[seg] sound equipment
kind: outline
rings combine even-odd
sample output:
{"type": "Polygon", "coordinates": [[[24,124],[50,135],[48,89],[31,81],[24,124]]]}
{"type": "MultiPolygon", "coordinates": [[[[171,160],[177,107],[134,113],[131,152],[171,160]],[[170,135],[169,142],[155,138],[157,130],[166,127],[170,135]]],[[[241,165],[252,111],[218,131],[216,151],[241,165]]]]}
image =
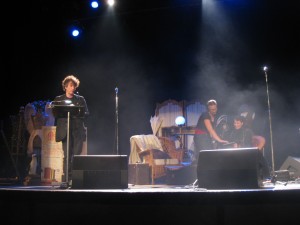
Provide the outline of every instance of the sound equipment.
{"type": "Polygon", "coordinates": [[[198,188],[214,189],[246,189],[259,188],[262,183],[262,179],[261,170],[259,167],[260,154],[258,148],[231,148],[227,149],[207,150],[201,150],[199,154],[197,170],[198,188]]]}
{"type": "Polygon", "coordinates": [[[123,189],[128,188],[128,162],[127,155],[75,155],[73,159],[72,178],[72,189],[123,189]]]}
{"type": "Polygon", "coordinates": [[[300,177],[300,158],[299,158],[288,156],[286,160],[284,162],[280,168],[280,170],[288,170],[291,179],[295,179],[300,177]]]}
{"type": "Polygon", "coordinates": [[[129,164],[128,169],[128,182],[131,184],[142,185],[146,185],[150,184],[150,171],[149,164],[139,163],[135,163],[137,164],[129,164]]]}
{"type": "Polygon", "coordinates": [[[274,171],[274,176],[273,178],[274,182],[279,181],[283,182],[287,182],[291,179],[290,174],[288,170],[280,170],[278,171],[274,171]]]}

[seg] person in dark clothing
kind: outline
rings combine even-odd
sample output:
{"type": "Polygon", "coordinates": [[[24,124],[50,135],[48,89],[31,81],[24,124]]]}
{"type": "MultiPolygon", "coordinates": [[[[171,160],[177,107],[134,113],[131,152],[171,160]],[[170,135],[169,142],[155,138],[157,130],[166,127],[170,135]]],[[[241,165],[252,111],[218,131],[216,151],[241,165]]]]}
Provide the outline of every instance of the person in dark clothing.
{"type": "Polygon", "coordinates": [[[53,113],[55,118],[56,134],[56,141],[58,142],[62,141],[62,143],[64,154],[64,167],[64,175],[62,181],[67,182],[71,181],[71,176],[73,156],[76,155],[80,155],[83,147],[83,143],[86,139],[85,119],[89,114],[88,108],[84,97],[74,93],[79,86],[80,82],[78,78],[73,75],[68,75],[63,79],[62,84],[63,91],[65,91],[65,94],[56,96],[52,103],[56,105],[71,106],[75,106],[84,111],[79,116],[77,112],[75,115],[70,114],[69,129],[69,147],[67,142],[68,122],[68,117],[65,115],[61,115],[54,111],[53,113]],[[69,150],[68,161],[68,178],[66,181],[67,165],[67,150],[69,150]]]}
{"type": "Polygon", "coordinates": [[[254,135],[253,131],[249,128],[244,126],[245,118],[245,117],[239,115],[234,117],[233,126],[234,127],[232,131],[230,133],[228,137],[229,142],[233,142],[232,147],[237,148],[253,147],[252,146],[252,139],[254,135]]]}
{"type": "MultiPolygon", "coordinates": [[[[232,131],[231,131],[229,135],[228,140],[233,143],[231,146],[233,148],[243,148],[254,147],[253,142],[253,138],[254,134],[252,130],[247,126],[245,126],[245,117],[239,115],[234,117],[233,126],[234,127],[232,131]]],[[[270,178],[270,172],[268,164],[260,149],[257,150],[258,169],[261,180],[265,180],[270,178]]]]}
{"type": "Polygon", "coordinates": [[[196,160],[198,158],[198,154],[200,150],[208,150],[216,148],[214,144],[214,142],[222,143],[224,144],[228,143],[228,141],[221,139],[217,133],[215,129],[215,122],[217,119],[217,111],[218,109],[216,100],[209,100],[207,103],[207,111],[201,114],[201,115],[198,120],[196,127],[194,138],[195,150],[195,156],[196,160]]]}

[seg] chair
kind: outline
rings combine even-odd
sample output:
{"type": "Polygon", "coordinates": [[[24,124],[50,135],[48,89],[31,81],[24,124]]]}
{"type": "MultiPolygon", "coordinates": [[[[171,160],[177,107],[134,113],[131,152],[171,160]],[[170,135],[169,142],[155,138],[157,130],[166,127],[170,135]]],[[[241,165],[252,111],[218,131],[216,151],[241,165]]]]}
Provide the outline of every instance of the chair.
{"type": "Polygon", "coordinates": [[[161,144],[157,136],[155,135],[150,134],[146,135],[134,135],[130,137],[130,147],[129,164],[141,163],[143,162],[143,158],[139,155],[140,153],[147,150],[148,149],[157,149],[163,151],[162,145],[161,144]]]}
{"type": "Polygon", "coordinates": [[[158,137],[159,140],[161,144],[164,151],[165,152],[169,155],[171,159],[176,159],[178,160],[177,164],[180,164],[183,160],[183,158],[185,150],[186,149],[176,148],[175,141],[170,138],[166,137],[158,137]]]}
{"type": "Polygon", "coordinates": [[[151,173],[151,181],[153,185],[155,183],[155,179],[160,178],[166,176],[166,165],[181,165],[183,158],[185,150],[183,149],[176,149],[175,143],[176,142],[171,139],[166,137],[158,137],[163,149],[163,152],[160,151],[156,149],[148,149],[145,151],[140,153],[140,156],[143,157],[145,163],[148,163],[150,167],[151,173]]]}
{"type": "Polygon", "coordinates": [[[176,149],[175,141],[169,138],[165,137],[157,137],[162,147],[162,150],[154,148],[149,148],[142,151],[139,151],[139,156],[142,160],[143,163],[149,164],[151,176],[151,183],[153,184],[155,183],[155,179],[160,178],[166,176],[166,170],[165,166],[168,165],[180,165],[183,159],[184,154],[185,150],[183,149],[176,149]]]}

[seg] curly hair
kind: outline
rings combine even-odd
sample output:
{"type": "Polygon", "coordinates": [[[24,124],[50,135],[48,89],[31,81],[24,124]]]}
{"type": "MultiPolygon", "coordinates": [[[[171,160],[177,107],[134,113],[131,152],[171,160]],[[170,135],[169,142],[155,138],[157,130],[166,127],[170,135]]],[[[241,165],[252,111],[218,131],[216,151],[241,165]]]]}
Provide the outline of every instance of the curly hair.
{"type": "Polygon", "coordinates": [[[80,80],[76,77],[73,75],[69,75],[67,76],[63,79],[62,84],[63,91],[65,91],[65,88],[70,81],[73,82],[76,89],[78,88],[80,84],[80,80]]]}

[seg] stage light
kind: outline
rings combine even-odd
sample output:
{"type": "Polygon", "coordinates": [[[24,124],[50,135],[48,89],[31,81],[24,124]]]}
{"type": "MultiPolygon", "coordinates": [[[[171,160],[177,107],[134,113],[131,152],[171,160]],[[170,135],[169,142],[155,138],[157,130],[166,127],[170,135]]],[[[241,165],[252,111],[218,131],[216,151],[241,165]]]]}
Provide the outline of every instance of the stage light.
{"type": "Polygon", "coordinates": [[[83,32],[83,27],[81,23],[77,21],[76,21],[72,23],[73,24],[69,26],[69,33],[72,38],[79,38],[83,32]]]}
{"type": "Polygon", "coordinates": [[[178,116],[177,118],[176,116],[175,122],[177,126],[183,126],[185,123],[185,118],[182,116],[178,116]]]}
{"type": "Polygon", "coordinates": [[[79,30],[75,28],[76,29],[71,30],[73,31],[71,32],[73,37],[75,37],[79,36],[80,32],[79,30]]]}
{"type": "Polygon", "coordinates": [[[77,27],[75,27],[71,29],[71,33],[72,37],[76,37],[80,36],[81,32],[81,29],[77,27]]]}
{"type": "Polygon", "coordinates": [[[99,5],[98,1],[91,1],[90,6],[91,4],[91,7],[95,9],[99,7],[99,5]]]}
{"type": "Polygon", "coordinates": [[[111,7],[114,6],[115,2],[114,0],[107,0],[107,4],[111,7]]]}

